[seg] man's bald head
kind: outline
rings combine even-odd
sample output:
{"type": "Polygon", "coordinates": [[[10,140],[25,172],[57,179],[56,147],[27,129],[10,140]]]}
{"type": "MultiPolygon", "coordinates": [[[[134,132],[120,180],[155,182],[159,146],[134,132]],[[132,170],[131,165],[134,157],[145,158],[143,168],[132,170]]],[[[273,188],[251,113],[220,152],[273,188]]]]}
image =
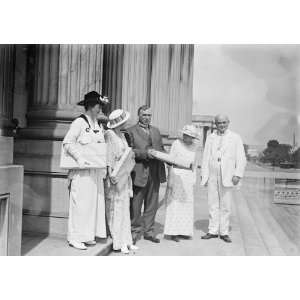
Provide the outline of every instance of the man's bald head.
{"type": "Polygon", "coordinates": [[[228,129],[229,123],[230,122],[228,117],[227,115],[219,114],[215,116],[215,123],[217,128],[217,132],[220,134],[224,134],[227,129],[228,129]]]}
{"type": "Polygon", "coordinates": [[[222,121],[223,123],[223,121],[227,121],[229,124],[229,117],[227,115],[221,114],[219,114],[215,116],[215,123],[222,121]]]}

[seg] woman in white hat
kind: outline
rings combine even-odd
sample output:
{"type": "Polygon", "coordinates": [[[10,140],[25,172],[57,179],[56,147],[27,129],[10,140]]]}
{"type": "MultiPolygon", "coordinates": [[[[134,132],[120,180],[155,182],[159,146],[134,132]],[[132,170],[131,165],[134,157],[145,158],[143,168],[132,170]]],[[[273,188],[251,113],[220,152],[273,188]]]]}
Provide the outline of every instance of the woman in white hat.
{"type": "Polygon", "coordinates": [[[192,166],[190,170],[179,168],[175,166],[170,166],[168,180],[166,198],[166,215],[164,229],[164,235],[169,236],[174,241],[179,242],[181,238],[192,238],[193,234],[193,226],[194,222],[193,218],[194,212],[194,196],[193,192],[196,181],[196,173],[200,158],[201,152],[199,143],[197,142],[198,138],[198,134],[196,128],[192,125],[186,125],[181,132],[182,134],[182,139],[178,139],[174,141],[171,147],[170,154],[174,157],[180,157],[190,160],[192,166]]]}
{"type": "Polygon", "coordinates": [[[121,253],[128,254],[130,250],[136,250],[139,248],[133,244],[131,232],[130,211],[130,197],[132,197],[132,183],[129,169],[128,172],[122,172],[126,178],[115,178],[112,174],[117,162],[119,161],[124,153],[129,147],[124,135],[121,131],[124,127],[130,116],[129,113],[121,109],[117,109],[111,113],[107,124],[108,130],[106,131],[105,138],[107,143],[108,163],[108,172],[109,178],[107,190],[107,215],[110,232],[113,240],[113,250],[121,250],[121,253]]]}

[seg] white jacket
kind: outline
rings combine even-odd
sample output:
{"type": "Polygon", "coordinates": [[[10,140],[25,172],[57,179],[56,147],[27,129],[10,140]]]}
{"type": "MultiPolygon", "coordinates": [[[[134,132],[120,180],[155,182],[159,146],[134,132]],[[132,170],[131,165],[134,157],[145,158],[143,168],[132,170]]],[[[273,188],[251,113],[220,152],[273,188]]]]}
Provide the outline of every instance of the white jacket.
{"type": "MultiPolygon", "coordinates": [[[[241,137],[237,134],[229,130],[227,130],[224,136],[223,145],[221,149],[221,166],[222,182],[224,187],[233,187],[232,177],[235,176],[243,177],[246,164],[246,160],[244,148],[243,143],[241,137]]],[[[206,141],[203,155],[202,166],[202,178],[201,185],[205,185],[209,179],[210,173],[210,166],[212,162],[212,152],[216,147],[216,141],[217,135],[215,132],[208,136],[206,141]]]]}

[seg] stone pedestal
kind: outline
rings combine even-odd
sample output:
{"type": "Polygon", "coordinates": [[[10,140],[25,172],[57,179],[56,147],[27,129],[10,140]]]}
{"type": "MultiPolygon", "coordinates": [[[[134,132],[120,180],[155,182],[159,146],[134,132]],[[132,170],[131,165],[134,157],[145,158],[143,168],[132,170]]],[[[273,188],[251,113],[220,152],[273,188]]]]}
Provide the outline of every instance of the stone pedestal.
{"type": "Polygon", "coordinates": [[[15,141],[14,163],[25,165],[24,187],[23,231],[48,234],[65,235],[67,231],[67,223],[69,202],[67,173],[59,168],[61,142],[68,130],[71,122],[83,112],[83,108],[76,105],[78,101],[82,100],[85,93],[94,90],[101,93],[102,77],[103,45],[38,45],[32,53],[34,57],[30,60],[34,63],[28,67],[29,71],[34,69],[30,96],[28,100],[27,127],[19,131],[18,137],[15,141]]]}
{"type": "Polygon", "coordinates": [[[209,134],[213,131],[215,125],[214,124],[214,116],[204,115],[193,115],[192,119],[193,124],[197,129],[202,139],[202,143],[204,147],[206,140],[206,139],[209,134]]]}
{"type": "Polygon", "coordinates": [[[21,239],[22,217],[23,187],[23,167],[19,166],[13,165],[13,137],[10,137],[12,130],[11,123],[13,107],[13,98],[15,49],[13,45],[0,45],[0,255],[21,255],[21,239]]]}
{"type": "Polygon", "coordinates": [[[21,243],[22,221],[22,210],[23,188],[23,166],[8,165],[0,166],[0,255],[21,255],[21,243]]]}
{"type": "Polygon", "coordinates": [[[8,137],[0,136],[0,255],[21,255],[21,243],[22,221],[23,191],[23,166],[12,165],[13,159],[13,137],[8,137]]]}

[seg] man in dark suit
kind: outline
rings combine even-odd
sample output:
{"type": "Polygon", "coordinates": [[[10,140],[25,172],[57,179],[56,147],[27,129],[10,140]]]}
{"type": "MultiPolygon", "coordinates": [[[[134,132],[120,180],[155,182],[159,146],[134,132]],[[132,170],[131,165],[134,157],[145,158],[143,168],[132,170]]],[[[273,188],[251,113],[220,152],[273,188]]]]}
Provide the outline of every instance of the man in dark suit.
{"type": "Polygon", "coordinates": [[[144,105],[138,109],[139,123],[126,130],[130,138],[130,145],[135,153],[136,164],[132,173],[133,185],[133,196],[130,209],[131,213],[131,224],[134,243],[140,238],[144,224],[144,239],[151,241],[159,244],[160,240],[154,236],[154,229],[155,217],[158,207],[158,200],[160,184],[166,181],[165,164],[157,160],[151,154],[153,150],[164,151],[164,149],[160,132],[157,128],[150,125],[152,115],[151,110],[148,106],[144,105]],[[141,214],[141,208],[144,203],[143,217],[141,214]]]}

